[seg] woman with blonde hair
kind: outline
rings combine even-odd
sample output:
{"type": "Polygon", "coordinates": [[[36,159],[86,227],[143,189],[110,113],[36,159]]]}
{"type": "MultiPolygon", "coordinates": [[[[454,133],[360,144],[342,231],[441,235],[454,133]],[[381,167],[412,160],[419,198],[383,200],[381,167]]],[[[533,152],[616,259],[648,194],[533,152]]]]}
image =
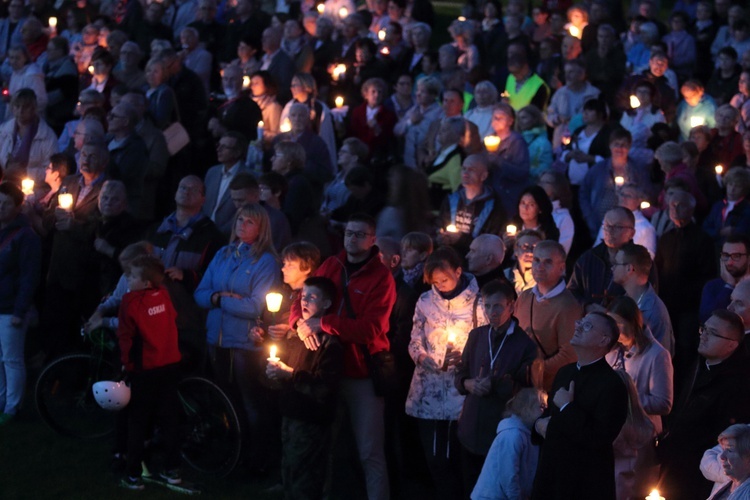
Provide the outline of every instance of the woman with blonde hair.
{"type": "Polygon", "coordinates": [[[259,468],[271,450],[268,438],[271,434],[268,394],[262,383],[266,364],[267,351],[262,344],[262,336],[255,327],[266,308],[265,296],[274,288],[280,275],[278,260],[273,246],[269,219],[265,209],[257,203],[243,205],[235,215],[229,244],[218,251],[205,273],[194,294],[195,301],[201,307],[208,310],[207,323],[207,337],[209,358],[216,380],[224,386],[234,386],[245,412],[249,431],[248,440],[253,443],[249,466],[259,468]]]}

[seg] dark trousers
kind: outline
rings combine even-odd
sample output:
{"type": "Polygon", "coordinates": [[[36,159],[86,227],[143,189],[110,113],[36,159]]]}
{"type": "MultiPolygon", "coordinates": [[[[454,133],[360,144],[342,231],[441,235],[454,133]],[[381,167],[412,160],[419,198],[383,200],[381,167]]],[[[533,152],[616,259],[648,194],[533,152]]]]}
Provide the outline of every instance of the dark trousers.
{"type": "Polygon", "coordinates": [[[131,398],[128,408],[128,429],[127,474],[132,477],[141,477],[141,463],[144,453],[144,442],[152,436],[152,423],[158,426],[165,453],[164,470],[170,470],[178,467],[180,462],[179,446],[180,406],[177,389],[180,375],[179,364],[166,365],[168,366],[131,374],[131,398]]]}
{"type": "Polygon", "coordinates": [[[462,490],[460,457],[462,448],[457,436],[457,421],[417,419],[420,437],[428,466],[435,488],[437,500],[453,500],[461,498],[462,490]]]}
{"type": "Polygon", "coordinates": [[[487,455],[478,455],[471,452],[462,446],[461,449],[461,459],[462,475],[464,490],[464,498],[469,499],[480,474],[487,455]]]}
{"type": "Polygon", "coordinates": [[[331,438],[331,426],[319,424],[283,417],[281,430],[282,448],[282,480],[284,488],[284,499],[289,500],[316,500],[322,497],[324,484],[326,479],[326,469],[331,438]]]}

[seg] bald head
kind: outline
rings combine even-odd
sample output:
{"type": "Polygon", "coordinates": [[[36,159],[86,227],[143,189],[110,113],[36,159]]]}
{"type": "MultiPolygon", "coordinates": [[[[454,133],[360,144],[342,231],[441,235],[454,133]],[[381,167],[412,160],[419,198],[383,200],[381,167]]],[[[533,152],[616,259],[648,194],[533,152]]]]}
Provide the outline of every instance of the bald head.
{"type": "Polygon", "coordinates": [[[479,276],[486,274],[494,270],[500,266],[503,260],[505,252],[505,247],[503,241],[499,236],[492,234],[482,234],[473,240],[469,248],[469,252],[466,257],[469,271],[479,276]]]}
{"type": "Polygon", "coordinates": [[[480,154],[475,154],[467,157],[462,164],[461,175],[461,182],[464,188],[468,189],[472,187],[479,188],[489,176],[487,156],[480,154]]]}

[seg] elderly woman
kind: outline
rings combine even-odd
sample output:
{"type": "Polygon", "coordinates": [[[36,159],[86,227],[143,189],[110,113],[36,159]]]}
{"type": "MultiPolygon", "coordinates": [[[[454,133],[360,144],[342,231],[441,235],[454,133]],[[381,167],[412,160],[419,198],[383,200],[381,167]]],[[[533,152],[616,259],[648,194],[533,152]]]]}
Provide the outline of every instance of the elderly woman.
{"type": "Polygon", "coordinates": [[[700,468],[705,478],[714,481],[715,485],[709,500],[739,500],[750,497],[750,444],[750,426],[744,423],[731,425],[718,436],[719,445],[705,452],[701,461],[700,468]]]}
{"type": "Polygon", "coordinates": [[[26,374],[24,359],[24,343],[29,313],[31,308],[36,287],[39,283],[41,271],[41,244],[39,238],[34,232],[25,216],[20,214],[25,194],[15,185],[4,181],[0,186],[0,239],[3,248],[0,254],[0,306],[2,310],[0,317],[0,404],[0,428],[14,418],[20,406],[25,388],[26,374]]]}
{"type": "Polygon", "coordinates": [[[537,182],[542,174],[551,168],[553,156],[552,153],[552,146],[547,136],[547,132],[542,112],[535,105],[529,105],[518,111],[517,118],[517,126],[528,146],[530,159],[530,178],[532,182],[537,182]]]}
{"type": "MultiPolygon", "coordinates": [[[[34,63],[24,45],[14,45],[8,50],[7,61],[12,71],[8,85],[8,96],[11,100],[15,93],[24,88],[28,88],[34,91],[36,98],[37,109],[41,115],[46,107],[48,99],[45,84],[45,78],[41,68],[34,63]]],[[[11,117],[12,112],[10,108],[6,108],[5,119],[11,117]]]]}
{"type": "Polygon", "coordinates": [[[147,83],[146,96],[149,101],[149,112],[156,126],[162,130],[166,129],[173,123],[178,120],[178,110],[176,96],[173,90],[167,83],[169,76],[165,63],[161,60],[157,59],[151,59],[146,66],[145,74],[147,83]]]}
{"type": "Polygon", "coordinates": [[[493,133],[491,125],[494,106],[498,102],[499,93],[494,84],[489,81],[485,80],[476,84],[474,92],[475,107],[465,113],[464,117],[470,121],[477,125],[479,136],[483,138],[493,133]]]}
{"type": "MultiPolygon", "coordinates": [[[[662,431],[661,416],[669,414],[673,401],[673,371],[671,357],[667,349],[655,339],[635,301],[628,296],[616,298],[608,308],[608,314],[617,322],[620,332],[617,346],[606,356],[606,360],[613,368],[626,371],[633,381],[637,389],[638,399],[654,427],[655,435],[662,431]]],[[[630,498],[639,496],[636,489],[638,485],[655,484],[658,479],[658,470],[653,470],[653,449],[650,445],[639,449],[618,448],[615,453],[617,477],[618,498],[630,498]]],[[[626,272],[629,266],[637,267],[650,264],[650,256],[645,252],[632,252],[625,250],[620,252],[615,260],[619,264],[613,272],[626,272]]]]}
{"type": "Polygon", "coordinates": [[[263,135],[265,144],[270,144],[273,138],[278,134],[281,121],[282,108],[276,99],[277,91],[276,84],[273,77],[269,72],[264,70],[253,73],[250,78],[250,88],[252,98],[261,110],[264,126],[263,135]]]}
{"type": "Polygon", "coordinates": [[[296,103],[301,103],[309,108],[310,120],[310,124],[313,132],[321,138],[326,144],[330,156],[331,164],[335,164],[336,156],[336,147],[335,134],[333,126],[333,118],[329,109],[324,103],[317,99],[317,85],[314,78],[308,73],[297,73],[292,79],[291,88],[292,98],[283,108],[280,119],[280,123],[284,123],[289,117],[292,105],[296,103]]]}
{"type": "Polygon", "coordinates": [[[239,209],[235,217],[229,245],[219,250],[209,265],[194,294],[197,305],[208,310],[207,325],[207,337],[210,360],[219,379],[226,383],[234,383],[240,395],[249,427],[253,450],[254,466],[260,466],[263,455],[268,452],[263,445],[266,441],[263,434],[269,432],[265,394],[261,383],[266,363],[267,351],[260,346],[261,336],[254,329],[266,308],[265,296],[274,286],[280,271],[273,245],[268,215],[263,207],[258,204],[248,204],[239,209]]]}
{"type": "Polygon", "coordinates": [[[456,191],[461,185],[461,167],[465,154],[459,143],[465,131],[465,121],[461,116],[442,119],[440,125],[437,138],[441,148],[432,164],[427,170],[432,205],[435,209],[440,207],[446,195],[456,191]]]}
{"type": "Polygon", "coordinates": [[[288,188],[283,200],[281,208],[288,218],[293,236],[298,233],[303,221],[317,212],[317,197],[312,183],[304,171],[306,160],[305,150],[300,144],[289,141],[281,141],[274,146],[274,155],[272,159],[272,171],[284,176],[287,182],[288,188]]]}
{"type": "Polygon", "coordinates": [[[372,157],[380,163],[384,163],[395,147],[393,130],[398,120],[394,112],[382,104],[387,94],[387,84],[382,78],[371,78],[363,84],[362,89],[363,103],[353,109],[350,117],[347,135],[361,140],[369,147],[372,157]]]}
{"type": "Polygon", "coordinates": [[[629,159],[629,151],[632,144],[632,136],[626,129],[615,129],[609,136],[610,157],[596,164],[588,170],[581,184],[579,195],[579,204],[592,238],[596,237],[606,212],[617,205],[617,188],[625,183],[633,183],[639,186],[644,193],[651,193],[649,173],[644,166],[629,159]]]}
{"type": "MultiPolygon", "coordinates": [[[[683,163],[683,154],[679,145],[671,140],[660,145],[655,152],[654,156],[665,176],[665,181],[675,178],[680,178],[685,182],[691,195],[696,199],[696,214],[705,213],[708,208],[706,198],[699,186],[694,173],[683,163]]],[[[658,196],[658,205],[662,208],[667,208],[664,198],[664,189],[658,196]]]]}
{"type": "Polygon", "coordinates": [[[137,89],[143,87],[146,83],[145,73],[140,69],[139,64],[143,56],[143,54],[137,43],[130,41],[126,41],[122,46],[120,50],[120,56],[119,61],[113,72],[114,77],[119,81],[123,83],[132,89],[137,89]]]}
{"type": "Polygon", "coordinates": [[[394,129],[395,135],[404,139],[404,151],[403,160],[408,167],[416,168],[419,147],[429,131],[431,124],[442,117],[443,112],[437,98],[441,90],[440,80],[435,77],[429,76],[417,81],[416,103],[404,116],[398,123],[394,129]]]}
{"type": "Polygon", "coordinates": [[[726,194],[724,199],[716,202],[712,207],[703,224],[703,228],[715,241],[720,248],[727,237],[733,234],[750,234],[750,202],[747,198],[750,193],[750,171],[742,167],[736,167],[729,170],[725,175],[723,179],[726,194]]]}
{"type": "Polygon", "coordinates": [[[479,290],[475,277],[462,271],[461,257],[451,247],[440,247],[428,257],[424,269],[425,280],[432,285],[432,289],[422,294],[417,303],[408,351],[416,366],[406,402],[406,413],[417,419],[420,437],[438,500],[461,498],[461,469],[459,461],[461,446],[457,437],[457,421],[462,409],[464,398],[457,390],[454,383],[455,365],[461,360],[461,353],[472,329],[488,323],[482,306],[477,306],[479,290]]]}
{"type": "Polygon", "coordinates": [[[515,113],[512,107],[506,103],[499,103],[493,108],[492,125],[493,133],[501,140],[497,151],[490,153],[491,169],[491,185],[502,202],[507,214],[511,216],[517,214],[517,208],[516,202],[519,198],[521,190],[525,187],[529,180],[530,162],[528,145],[521,135],[513,130],[515,119],[515,113]]]}
{"type": "Polygon", "coordinates": [[[0,126],[0,164],[6,177],[13,175],[19,177],[29,175],[40,187],[44,181],[46,168],[51,155],[57,152],[57,143],[55,133],[37,113],[38,103],[34,90],[24,87],[16,92],[11,101],[10,110],[13,117],[0,126]]]}

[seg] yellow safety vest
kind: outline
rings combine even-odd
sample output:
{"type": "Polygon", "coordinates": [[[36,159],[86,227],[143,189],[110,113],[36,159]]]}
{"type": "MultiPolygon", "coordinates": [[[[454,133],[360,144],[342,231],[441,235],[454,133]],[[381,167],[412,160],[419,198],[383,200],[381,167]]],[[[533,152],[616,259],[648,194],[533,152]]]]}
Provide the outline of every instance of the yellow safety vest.
{"type": "MultiPolygon", "coordinates": [[[[509,96],[509,103],[513,109],[517,112],[524,107],[530,104],[540,87],[548,87],[543,79],[534,73],[525,81],[517,93],[516,88],[517,83],[514,75],[510,74],[506,81],[506,86],[505,90],[509,96]]],[[[547,103],[545,103],[545,109],[547,103]]]]}

